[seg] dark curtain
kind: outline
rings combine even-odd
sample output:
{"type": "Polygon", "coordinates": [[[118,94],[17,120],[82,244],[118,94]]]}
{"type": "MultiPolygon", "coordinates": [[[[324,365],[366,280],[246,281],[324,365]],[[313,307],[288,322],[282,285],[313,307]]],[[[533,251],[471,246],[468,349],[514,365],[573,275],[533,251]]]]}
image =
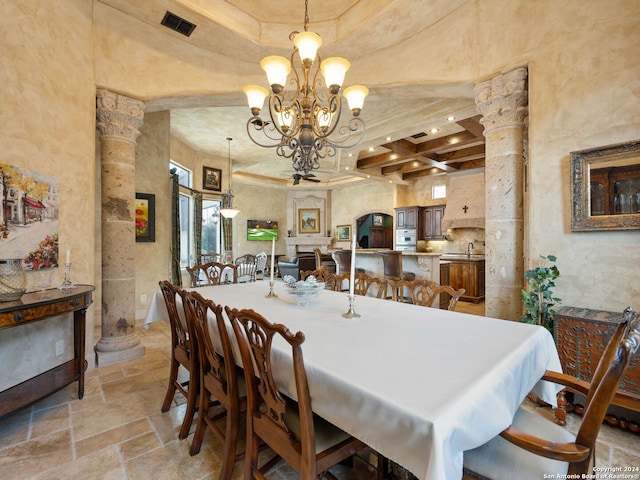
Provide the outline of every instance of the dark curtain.
{"type": "Polygon", "coordinates": [[[178,286],[182,286],[182,281],[180,265],[180,229],[179,206],[179,179],[177,173],[171,173],[170,178],[171,215],[171,238],[170,253],[171,257],[170,274],[170,280],[173,285],[178,286]]]}
{"type": "Polygon", "coordinates": [[[223,252],[220,252],[223,254],[223,258],[225,262],[232,262],[233,260],[232,256],[233,242],[233,238],[232,219],[221,216],[222,220],[223,228],[223,252]]]}
{"type": "Polygon", "coordinates": [[[201,264],[202,244],[202,220],[203,222],[202,213],[202,193],[194,191],[193,193],[194,205],[193,227],[194,239],[194,249],[195,251],[194,264],[201,264]]]}

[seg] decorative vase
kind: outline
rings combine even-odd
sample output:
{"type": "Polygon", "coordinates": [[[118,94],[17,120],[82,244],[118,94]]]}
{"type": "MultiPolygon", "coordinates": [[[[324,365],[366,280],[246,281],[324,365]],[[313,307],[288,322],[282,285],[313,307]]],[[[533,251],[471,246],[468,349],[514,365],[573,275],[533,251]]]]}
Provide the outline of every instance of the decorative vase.
{"type": "Polygon", "coordinates": [[[27,278],[22,263],[22,259],[0,259],[0,302],[6,302],[19,300],[26,290],[27,278]]]}

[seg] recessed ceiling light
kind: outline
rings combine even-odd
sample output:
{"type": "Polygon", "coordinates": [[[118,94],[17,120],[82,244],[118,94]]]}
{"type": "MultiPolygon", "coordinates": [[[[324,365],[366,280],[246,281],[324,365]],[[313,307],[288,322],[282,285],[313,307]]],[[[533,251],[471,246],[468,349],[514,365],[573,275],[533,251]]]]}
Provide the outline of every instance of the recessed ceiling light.
{"type": "Polygon", "coordinates": [[[431,134],[436,133],[440,130],[437,128],[432,128],[430,131],[431,134]]]}
{"type": "Polygon", "coordinates": [[[386,137],[386,139],[387,141],[391,141],[391,137],[386,137]]]}
{"type": "Polygon", "coordinates": [[[369,147],[369,149],[368,150],[372,152],[373,150],[374,152],[374,147],[369,147]]]}
{"type": "Polygon", "coordinates": [[[349,170],[349,169],[348,165],[346,168],[345,166],[345,170],[349,170]]]}
{"type": "Polygon", "coordinates": [[[353,153],[349,153],[348,156],[351,157],[353,156],[353,153]]]}
{"type": "Polygon", "coordinates": [[[370,178],[370,175],[367,175],[366,178],[370,178]]]}
{"type": "Polygon", "coordinates": [[[450,122],[454,121],[455,119],[455,117],[454,116],[450,116],[446,119],[450,122]]]}

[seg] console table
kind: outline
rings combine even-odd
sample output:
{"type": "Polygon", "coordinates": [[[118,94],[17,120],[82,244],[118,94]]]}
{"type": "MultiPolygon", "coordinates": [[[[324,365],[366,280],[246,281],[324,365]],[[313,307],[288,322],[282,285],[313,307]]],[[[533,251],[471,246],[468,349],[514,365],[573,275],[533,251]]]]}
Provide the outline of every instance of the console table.
{"type": "MultiPolygon", "coordinates": [[[[583,380],[590,381],[604,350],[616,327],[622,321],[622,312],[611,312],[572,307],[563,307],[555,313],[555,339],[558,352],[564,373],[571,375],[583,380]]],[[[620,407],[630,412],[640,412],[640,358],[632,358],[628,369],[623,378],[619,388],[611,403],[612,406],[620,407]]],[[[580,415],[584,407],[562,393],[558,398],[558,407],[556,411],[556,422],[564,426],[566,419],[566,412],[574,411],[580,415]]],[[[637,421],[623,418],[611,413],[604,418],[608,423],[640,434],[640,425],[637,421]]]]}
{"type": "Polygon", "coordinates": [[[0,329],[8,329],[21,325],[45,320],[57,316],[73,312],[74,358],[47,371],[0,392],[0,418],[41,398],[73,382],[78,380],[78,398],[82,399],[84,392],[84,374],[87,363],[85,359],[85,322],[86,310],[92,302],[92,293],[95,287],[88,285],[78,285],[74,288],[65,290],[52,289],[41,292],[28,293],[22,296],[20,300],[16,301],[0,303],[0,329]]]}

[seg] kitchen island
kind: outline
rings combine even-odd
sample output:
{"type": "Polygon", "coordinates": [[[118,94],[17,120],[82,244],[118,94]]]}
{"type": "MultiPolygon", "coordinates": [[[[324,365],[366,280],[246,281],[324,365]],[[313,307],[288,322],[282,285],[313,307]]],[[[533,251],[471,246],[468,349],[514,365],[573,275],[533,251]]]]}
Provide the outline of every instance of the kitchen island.
{"type": "MultiPolygon", "coordinates": [[[[416,279],[425,279],[434,281],[440,284],[440,253],[407,252],[403,252],[402,256],[403,260],[403,271],[415,273],[416,279]]],[[[384,271],[382,257],[379,253],[383,249],[356,249],[356,256],[355,267],[364,269],[367,274],[380,278],[384,278],[384,271]]]]}

